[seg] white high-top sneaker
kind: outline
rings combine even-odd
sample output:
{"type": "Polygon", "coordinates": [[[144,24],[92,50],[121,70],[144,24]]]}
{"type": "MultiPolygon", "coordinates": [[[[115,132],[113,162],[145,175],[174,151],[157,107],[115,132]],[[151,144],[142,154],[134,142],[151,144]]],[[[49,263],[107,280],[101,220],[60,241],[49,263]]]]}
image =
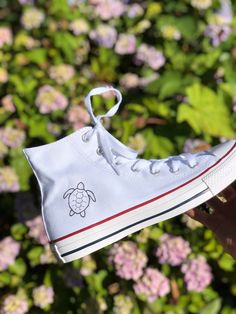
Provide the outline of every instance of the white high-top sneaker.
{"type": "Polygon", "coordinates": [[[194,154],[183,154],[160,160],[153,159],[149,160],[137,159],[137,152],[124,145],[110,134],[103,126],[101,122],[101,117],[112,117],[117,111],[122,99],[121,93],[113,87],[99,87],[91,90],[85,99],[85,103],[92,120],[94,126],[81,128],[70,135],[49,144],[23,150],[37,178],[41,193],[42,215],[47,235],[53,251],[61,261],[65,263],[80,258],[141,229],[180,214],[208,200],[220,192],[236,179],[236,140],[230,140],[209,150],[194,154]],[[108,91],[115,91],[118,101],[105,115],[94,116],[91,104],[91,96],[101,94],[108,91]]]}

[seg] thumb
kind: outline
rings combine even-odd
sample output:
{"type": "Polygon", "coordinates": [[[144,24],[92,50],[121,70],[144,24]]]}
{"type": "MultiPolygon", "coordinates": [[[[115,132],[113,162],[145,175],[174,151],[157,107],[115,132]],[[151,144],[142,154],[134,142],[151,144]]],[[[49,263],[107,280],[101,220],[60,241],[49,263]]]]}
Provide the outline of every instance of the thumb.
{"type": "Polygon", "coordinates": [[[191,218],[196,220],[208,227],[211,227],[213,220],[213,219],[212,215],[208,214],[197,208],[195,208],[190,210],[185,213],[186,214],[191,218]]]}

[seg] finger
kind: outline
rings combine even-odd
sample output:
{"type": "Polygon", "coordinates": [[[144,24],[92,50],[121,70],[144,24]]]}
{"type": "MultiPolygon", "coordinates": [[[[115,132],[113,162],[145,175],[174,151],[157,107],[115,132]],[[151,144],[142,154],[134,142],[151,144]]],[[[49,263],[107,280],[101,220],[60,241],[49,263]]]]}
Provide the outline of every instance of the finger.
{"type": "Polygon", "coordinates": [[[215,212],[222,210],[223,210],[225,202],[224,204],[219,198],[215,197],[211,199],[206,202],[209,207],[213,208],[215,212]]]}
{"type": "Polygon", "coordinates": [[[186,212],[186,213],[189,217],[198,221],[207,226],[207,227],[211,225],[212,217],[212,215],[208,214],[197,208],[195,208],[186,212]]]}
{"type": "Polygon", "coordinates": [[[227,199],[225,200],[229,201],[234,197],[236,196],[236,192],[234,188],[232,186],[228,186],[227,188],[220,193],[221,196],[221,194],[227,199]]]}

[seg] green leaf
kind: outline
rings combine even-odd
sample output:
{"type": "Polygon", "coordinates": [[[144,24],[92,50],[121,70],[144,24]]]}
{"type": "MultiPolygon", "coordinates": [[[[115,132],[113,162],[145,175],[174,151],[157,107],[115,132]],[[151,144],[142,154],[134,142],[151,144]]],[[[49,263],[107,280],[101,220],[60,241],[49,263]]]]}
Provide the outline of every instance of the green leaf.
{"type": "Polygon", "coordinates": [[[45,116],[39,115],[35,115],[28,121],[29,131],[29,135],[32,139],[33,138],[37,137],[43,139],[47,143],[51,142],[51,141],[55,140],[55,137],[51,134],[48,132],[47,125],[49,122],[49,118],[45,116]]]}
{"type": "Polygon", "coordinates": [[[161,117],[167,118],[171,116],[171,112],[170,107],[166,104],[158,101],[156,98],[149,97],[143,99],[143,104],[144,102],[145,107],[147,107],[152,114],[156,114],[160,116],[161,117]]]}
{"type": "Polygon", "coordinates": [[[27,256],[30,262],[31,266],[35,266],[39,264],[40,262],[40,257],[43,252],[43,247],[41,246],[37,246],[35,247],[28,252],[27,256]]]}
{"type": "Polygon", "coordinates": [[[221,299],[216,299],[210,302],[199,311],[199,314],[216,314],[220,313],[221,303],[222,303],[221,299]]]}
{"type": "Polygon", "coordinates": [[[14,239],[18,240],[22,240],[24,235],[27,231],[28,230],[26,226],[24,224],[18,223],[11,226],[11,233],[14,238],[14,239]]]}
{"type": "Polygon", "coordinates": [[[25,263],[23,259],[21,258],[17,258],[15,261],[15,263],[9,266],[9,271],[12,273],[22,277],[25,275],[27,268],[25,263]]]}
{"type": "Polygon", "coordinates": [[[54,34],[54,41],[56,48],[57,48],[61,49],[69,62],[72,63],[74,62],[75,52],[75,50],[78,46],[78,39],[68,32],[64,31],[59,31],[54,34]]]}
{"type": "Polygon", "coordinates": [[[199,84],[194,84],[186,89],[187,94],[188,98],[189,104],[182,103],[178,108],[177,117],[177,121],[180,123],[186,121],[193,129],[197,134],[205,133],[213,136],[231,138],[235,136],[235,134],[232,127],[232,123],[229,111],[221,96],[217,94],[212,90],[199,84]]]}
{"type": "Polygon", "coordinates": [[[4,272],[0,272],[0,287],[2,287],[6,285],[9,285],[11,282],[11,275],[6,271],[4,272]]]}
{"type": "Polygon", "coordinates": [[[18,176],[21,190],[24,191],[30,190],[29,189],[29,179],[32,174],[32,171],[22,151],[22,148],[18,148],[16,149],[12,149],[10,152],[10,163],[11,165],[15,170],[18,176]]]}
{"type": "Polygon", "coordinates": [[[25,56],[28,60],[32,62],[40,65],[41,64],[45,62],[47,58],[47,50],[44,48],[38,48],[27,52],[25,52],[25,56]]]}
{"type": "Polygon", "coordinates": [[[149,238],[154,240],[158,240],[161,236],[163,234],[163,230],[161,230],[161,229],[157,227],[153,227],[151,230],[150,235],[149,233],[149,238]]]}
{"type": "Polygon", "coordinates": [[[218,260],[218,264],[223,270],[228,271],[233,271],[236,264],[235,260],[228,254],[227,253],[223,253],[221,257],[218,260]]]}

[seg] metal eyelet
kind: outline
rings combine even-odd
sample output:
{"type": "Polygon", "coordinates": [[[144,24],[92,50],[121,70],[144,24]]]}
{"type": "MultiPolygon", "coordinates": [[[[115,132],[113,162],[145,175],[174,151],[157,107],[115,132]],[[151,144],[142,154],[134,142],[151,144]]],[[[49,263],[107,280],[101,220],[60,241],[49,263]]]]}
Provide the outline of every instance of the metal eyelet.
{"type": "Polygon", "coordinates": [[[160,172],[160,170],[156,171],[154,171],[152,170],[153,166],[152,168],[152,162],[149,167],[150,171],[151,174],[154,175],[161,173],[160,172]]]}
{"type": "Polygon", "coordinates": [[[102,151],[101,147],[99,145],[97,149],[96,148],[96,152],[98,155],[102,155],[103,154],[102,151]]]}
{"type": "Polygon", "coordinates": [[[135,164],[139,161],[138,160],[129,168],[134,172],[139,172],[140,170],[134,168],[135,164]]]}
{"type": "Polygon", "coordinates": [[[160,170],[153,172],[155,171],[150,170],[150,172],[152,175],[156,175],[160,173],[160,170]]]}
{"type": "Polygon", "coordinates": [[[199,165],[199,162],[196,162],[196,164],[192,166],[189,165],[189,167],[193,169],[194,168],[199,165]]]}
{"type": "Polygon", "coordinates": [[[174,174],[178,172],[179,172],[180,168],[179,168],[175,171],[173,171],[173,168],[170,168],[169,171],[174,174]]]}
{"type": "Polygon", "coordinates": [[[89,141],[88,137],[87,139],[86,136],[87,132],[83,134],[82,133],[81,139],[82,137],[83,142],[88,143],[89,141]]]}

